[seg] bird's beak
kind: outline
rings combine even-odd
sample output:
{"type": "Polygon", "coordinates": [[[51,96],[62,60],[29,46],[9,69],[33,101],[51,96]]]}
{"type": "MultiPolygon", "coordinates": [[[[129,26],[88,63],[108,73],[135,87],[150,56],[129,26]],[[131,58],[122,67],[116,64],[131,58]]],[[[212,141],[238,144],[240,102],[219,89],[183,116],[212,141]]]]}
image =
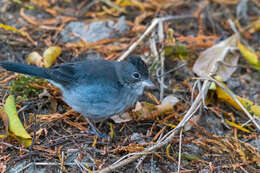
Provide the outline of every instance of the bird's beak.
{"type": "Polygon", "coordinates": [[[147,79],[143,81],[142,84],[144,87],[153,88],[155,87],[154,83],[149,79],[147,79]]]}

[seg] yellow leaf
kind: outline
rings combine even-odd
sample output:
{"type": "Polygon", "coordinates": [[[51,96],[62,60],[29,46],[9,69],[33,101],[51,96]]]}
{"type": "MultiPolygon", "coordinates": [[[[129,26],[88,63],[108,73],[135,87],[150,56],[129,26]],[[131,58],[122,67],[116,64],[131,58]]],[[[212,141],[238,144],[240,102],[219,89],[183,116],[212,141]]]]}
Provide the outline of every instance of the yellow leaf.
{"type": "Polygon", "coordinates": [[[133,6],[137,7],[141,9],[141,11],[144,11],[145,9],[144,5],[143,4],[143,3],[137,1],[129,0],[117,0],[116,3],[117,4],[121,7],[125,7],[124,8],[129,6],[133,6]]]}
{"type": "Polygon", "coordinates": [[[52,66],[56,59],[61,53],[62,49],[58,46],[52,46],[54,47],[50,47],[44,51],[43,55],[43,59],[44,67],[47,68],[51,66],[52,66]]]}
{"type": "Polygon", "coordinates": [[[99,136],[95,135],[94,140],[92,146],[94,149],[96,146],[98,137],[99,136]]]}
{"type": "Polygon", "coordinates": [[[260,30],[260,15],[258,18],[258,20],[257,20],[254,22],[253,22],[251,27],[249,31],[251,33],[256,32],[260,30]]]}
{"type": "MultiPolygon", "coordinates": [[[[221,88],[222,87],[217,86],[216,91],[217,97],[221,100],[222,100],[227,103],[231,105],[236,109],[240,111],[242,111],[241,107],[240,107],[226,91],[221,88]]],[[[251,101],[245,98],[244,98],[237,96],[236,97],[241,103],[248,111],[250,113],[260,117],[260,106],[255,104],[251,101]]],[[[225,88],[231,92],[225,84],[219,81],[225,88]]]]}
{"type": "Polygon", "coordinates": [[[49,4],[48,0],[39,0],[41,1],[37,0],[30,0],[30,2],[40,7],[44,8],[48,8],[50,6],[50,2],[49,4]]]}
{"type": "Polygon", "coordinates": [[[14,27],[7,25],[6,25],[2,23],[0,23],[0,28],[3,28],[4,30],[17,32],[18,33],[22,35],[23,36],[27,35],[23,32],[14,27]]]}
{"type": "Polygon", "coordinates": [[[113,129],[113,124],[111,123],[109,123],[110,131],[110,136],[112,139],[115,135],[114,128],[113,129]]]}
{"type": "Polygon", "coordinates": [[[237,124],[226,119],[225,120],[229,125],[238,129],[247,133],[249,133],[251,132],[247,129],[237,124]]]}
{"type": "Polygon", "coordinates": [[[7,114],[3,111],[3,107],[0,107],[0,116],[4,123],[5,130],[4,131],[5,133],[4,134],[0,134],[0,139],[3,139],[7,137],[8,135],[8,119],[7,114]]]}
{"type": "Polygon", "coordinates": [[[241,53],[246,60],[252,65],[257,65],[259,63],[257,54],[251,49],[245,46],[239,41],[238,43],[238,47],[241,53]]]}
{"type": "Polygon", "coordinates": [[[0,133],[0,139],[3,139],[7,137],[7,135],[1,135],[0,133]]]}
{"type": "Polygon", "coordinates": [[[173,161],[175,161],[174,157],[172,156],[171,156],[170,152],[171,148],[171,144],[168,144],[166,150],[166,155],[168,158],[169,159],[173,161]]]}
{"type": "Polygon", "coordinates": [[[16,110],[15,104],[15,100],[13,96],[11,94],[6,100],[6,102],[4,106],[4,110],[6,113],[8,118],[9,126],[9,131],[11,136],[15,138],[19,141],[19,143],[23,144],[26,148],[30,146],[32,143],[32,139],[31,137],[24,128],[18,116],[18,114],[16,110]]]}
{"type": "Polygon", "coordinates": [[[121,12],[125,12],[125,9],[124,9],[120,7],[116,4],[114,3],[110,0],[100,0],[108,6],[117,10],[121,12]]]}
{"type": "Polygon", "coordinates": [[[165,125],[171,128],[175,128],[176,126],[176,125],[168,123],[162,123],[165,125]]]}

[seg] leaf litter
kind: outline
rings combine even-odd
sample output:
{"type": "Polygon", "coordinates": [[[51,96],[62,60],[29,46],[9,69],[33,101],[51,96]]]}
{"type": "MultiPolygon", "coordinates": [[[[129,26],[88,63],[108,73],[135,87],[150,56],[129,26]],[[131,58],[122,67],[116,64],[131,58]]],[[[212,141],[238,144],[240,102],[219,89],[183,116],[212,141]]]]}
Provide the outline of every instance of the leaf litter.
{"type": "MultiPolygon", "coordinates": [[[[155,33],[142,40],[134,50],[134,54],[142,54],[149,65],[154,64],[150,70],[152,74],[156,76],[155,71],[160,68],[161,61],[148,51],[153,38],[158,55],[165,51],[165,70],[172,70],[178,63],[186,61],[188,65],[164,76],[164,84],[159,86],[165,86],[163,97],[172,96],[180,101],[176,104],[160,108],[164,103],[159,101],[160,90],[151,90],[142,98],[138,108],[125,112],[131,116],[131,121],[116,123],[110,120],[96,123],[101,131],[111,135],[111,139],[106,141],[84,133],[87,127],[87,123],[82,116],[72,110],[62,101],[60,91],[47,82],[39,83],[33,80],[24,81],[23,87],[29,91],[38,90],[37,94],[28,94],[24,98],[16,89],[12,92],[16,97],[16,104],[21,122],[30,136],[34,136],[33,146],[29,151],[21,144],[4,133],[5,138],[0,140],[0,168],[1,172],[14,171],[27,171],[35,164],[37,171],[45,171],[50,168],[55,172],[59,170],[70,172],[74,170],[81,172],[92,170],[103,172],[123,159],[128,157],[135,156],[158,144],[185,119],[184,115],[193,104],[196,97],[200,94],[203,77],[219,75],[226,82],[227,87],[252,115],[257,120],[260,97],[259,71],[255,70],[259,65],[259,18],[256,11],[259,7],[256,1],[212,1],[178,1],[174,3],[170,0],[158,1],[147,0],[139,1],[112,0],[91,2],[87,1],[78,2],[70,1],[61,2],[44,0],[40,1],[6,1],[0,2],[1,19],[0,37],[2,41],[0,45],[1,61],[7,60],[25,62],[29,54],[33,52],[33,60],[27,60],[32,64],[46,67],[64,62],[76,61],[78,55],[86,55],[90,52],[99,52],[107,59],[114,60],[129,48],[146,30],[153,19],[157,17],[191,14],[192,18],[163,22],[163,31],[169,34],[164,42],[160,42],[159,30],[154,29],[155,33]],[[125,23],[130,29],[122,35],[93,42],[86,41],[78,33],[70,33],[72,37],[79,37],[78,42],[68,42],[62,43],[60,39],[63,32],[70,22],[84,21],[86,25],[96,22],[109,21],[117,23],[121,16],[125,16],[125,23]],[[44,60],[45,54],[41,55],[47,48],[58,47],[62,49],[49,53],[50,60],[44,60]],[[234,21],[237,29],[240,34],[240,39],[236,36],[228,22],[231,17],[234,21]],[[194,73],[199,76],[199,81],[194,81],[194,73]],[[234,85],[233,80],[239,81],[240,85],[234,85]],[[32,164],[30,156],[35,160],[32,164]],[[250,13],[245,9],[251,9],[250,13]]],[[[221,170],[223,172],[259,172],[259,146],[255,145],[260,135],[255,124],[246,117],[232,97],[216,84],[216,90],[209,91],[200,111],[196,111],[194,117],[199,116],[190,120],[189,125],[182,134],[182,138],[173,138],[158,150],[143,155],[142,159],[117,167],[119,172],[138,170],[155,169],[159,172],[172,172],[180,170],[193,172],[221,170]],[[179,144],[182,144],[179,152],[179,144]]],[[[10,81],[18,76],[1,70],[0,78],[2,107],[9,95],[10,81]]],[[[1,132],[6,132],[6,118],[0,118],[1,132]]]]}

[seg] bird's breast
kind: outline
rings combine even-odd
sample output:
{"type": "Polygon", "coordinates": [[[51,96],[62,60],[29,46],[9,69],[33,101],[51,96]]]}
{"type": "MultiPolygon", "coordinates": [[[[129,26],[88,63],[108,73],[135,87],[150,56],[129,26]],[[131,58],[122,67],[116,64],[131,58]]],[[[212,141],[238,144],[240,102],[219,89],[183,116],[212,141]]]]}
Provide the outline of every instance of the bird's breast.
{"type": "Polygon", "coordinates": [[[63,97],[64,101],[76,111],[92,119],[98,119],[107,118],[113,115],[122,113],[128,108],[136,103],[138,97],[135,92],[133,92],[131,88],[105,85],[93,85],[87,86],[77,86],[73,88],[67,89],[62,89],[63,97]]]}

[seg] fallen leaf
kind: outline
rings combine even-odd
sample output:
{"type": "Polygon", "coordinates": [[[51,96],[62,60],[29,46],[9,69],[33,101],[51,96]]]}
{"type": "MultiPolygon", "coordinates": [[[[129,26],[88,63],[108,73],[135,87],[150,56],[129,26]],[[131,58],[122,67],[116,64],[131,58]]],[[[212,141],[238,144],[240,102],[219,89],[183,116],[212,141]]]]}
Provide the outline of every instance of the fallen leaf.
{"type": "Polygon", "coordinates": [[[129,112],[126,112],[120,115],[116,115],[111,117],[111,118],[115,123],[119,123],[128,122],[132,120],[134,118],[131,117],[129,112]]]}
{"type": "Polygon", "coordinates": [[[238,129],[247,133],[249,133],[251,132],[247,129],[238,124],[237,124],[226,119],[225,118],[226,123],[233,127],[234,127],[238,129]]]}
{"type": "Polygon", "coordinates": [[[28,56],[27,59],[27,63],[31,65],[35,65],[39,67],[43,67],[44,66],[43,62],[43,58],[39,53],[34,51],[35,52],[31,52],[28,56]]]}
{"type": "Polygon", "coordinates": [[[8,118],[5,112],[4,112],[2,107],[0,107],[0,116],[2,119],[3,120],[5,129],[3,134],[0,133],[0,139],[3,139],[7,137],[8,135],[8,118]]]}
{"type": "Polygon", "coordinates": [[[177,98],[173,95],[169,95],[163,99],[160,105],[155,105],[148,103],[145,102],[137,104],[136,107],[133,111],[135,117],[140,120],[148,120],[153,119],[158,116],[164,114],[171,112],[173,112],[173,106],[179,102],[179,99],[177,98]]]}
{"type": "Polygon", "coordinates": [[[61,48],[57,46],[47,48],[44,52],[42,57],[38,52],[35,52],[35,51],[29,54],[27,58],[27,63],[30,64],[35,65],[39,67],[42,67],[47,68],[53,65],[56,59],[61,53],[62,49],[61,48]]]}
{"type": "Polygon", "coordinates": [[[24,128],[18,116],[15,105],[15,99],[11,94],[6,100],[6,102],[4,106],[4,110],[7,115],[9,124],[8,128],[11,136],[18,140],[19,143],[24,145],[26,149],[28,147],[32,144],[32,139],[31,137],[24,128]]]}
{"type": "Polygon", "coordinates": [[[50,47],[44,51],[43,55],[43,59],[44,67],[47,68],[51,66],[52,66],[56,59],[61,53],[62,49],[58,46],[52,46],[54,47],[50,47]]]}
{"type": "MultiPolygon", "coordinates": [[[[235,108],[236,109],[240,111],[242,111],[241,107],[237,104],[235,100],[224,90],[221,87],[217,86],[216,89],[216,93],[218,98],[223,101],[229,104],[235,108]]],[[[260,117],[260,106],[255,104],[251,101],[245,98],[244,98],[237,96],[236,97],[241,103],[248,111],[250,113],[260,117]]],[[[223,83],[221,81],[221,83],[225,88],[231,92],[227,86],[223,83]]]]}
{"type": "Polygon", "coordinates": [[[238,47],[242,55],[251,66],[257,70],[260,71],[260,61],[256,53],[251,48],[247,47],[240,42],[238,42],[238,47]]]}
{"type": "Polygon", "coordinates": [[[25,32],[23,32],[14,27],[7,25],[6,25],[2,23],[0,23],[0,28],[1,28],[8,31],[13,31],[22,35],[25,36],[25,32]]]}
{"type": "Polygon", "coordinates": [[[196,61],[193,67],[193,71],[199,76],[207,76],[212,74],[216,74],[222,77],[223,81],[225,81],[229,79],[229,78],[236,69],[235,65],[237,65],[238,60],[238,56],[227,56],[230,51],[231,50],[235,48],[236,48],[237,38],[236,34],[230,37],[209,48],[202,52],[200,56],[196,61]]]}
{"type": "MultiPolygon", "coordinates": [[[[156,105],[144,102],[137,102],[134,110],[132,110],[133,114],[134,117],[139,120],[147,120],[154,119],[156,116],[167,113],[168,112],[172,112],[173,110],[173,106],[179,102],[179,99],[177,98],[173,95],[167,95],[169,96],[165,97],[160,105],[156,105]]],[[[121,115],[116,115],[110,118],[116,123],[119,123],[131,121],[133,119],[130,114],[129,112],[126,112],[121,115]]]]}
{"type": "Polygon", "coordinates": [[[255,32],[260,31],[260,17],[259,15],[258,20],[257,20],[252,23],[252,26],[249,30],[250,33],[254,33],[255,32]]]}

